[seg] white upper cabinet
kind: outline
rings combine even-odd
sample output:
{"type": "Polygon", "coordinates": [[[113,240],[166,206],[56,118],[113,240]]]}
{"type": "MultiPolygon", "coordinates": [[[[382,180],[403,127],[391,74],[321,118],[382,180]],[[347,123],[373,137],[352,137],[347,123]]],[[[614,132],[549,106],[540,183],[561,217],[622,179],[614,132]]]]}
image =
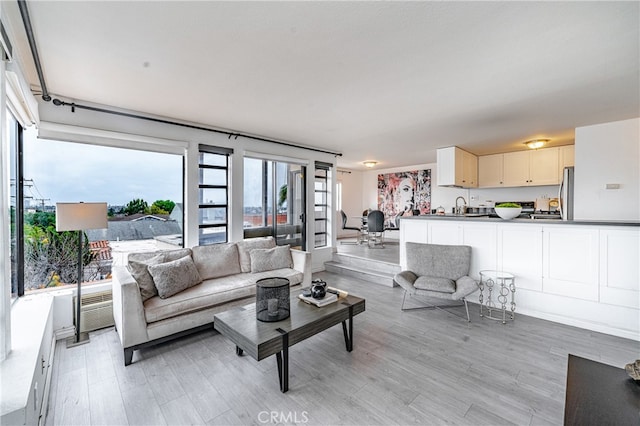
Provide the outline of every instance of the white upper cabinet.
{"type": "Polygon", "coordinates": [[[530,179],[530,160],[529,151],[522,151],[520,152],[504,153],[504,186],[528,186],[530,179]]]}
{"type": "Polygon", "coordinates": [[[478,187],[478,161],[476,156],[457,147],[449,147],[437,150],[437,182],[439,186],[455,186],[469,188],[478,187]]]}
{"type": "Polygon", "coordinates": [[[478,157],[478,187],[502,187],[504,183],[503,172],[504,154],[494,154],[492,155],[487,155],[478,157]]]}
{"type": "Polygon", "coordinates": [[[560,183],[560,176],[558,172],[559,156],[559,149],[554,147],[554,148],[541,149],[530,151],[530,185],[554,185],[560,183]]]}
{"type": "Polygon", "coordinates": [[[575,166],[574,160],[575,156],[575,145],[567,145],[558,147],[559,151],[559,180],[562,180],[564,166],[565,167],[575,166]]]}
{"type": "MultiPolygon", "coordinates": [[[[503,154],[503,186],[508,187],[527,186],[556,185],[560,183],[559,162],[559,150],[556,146],[552,148],[541,149],[530,151],[522,151],[503,154]]],[[[480,174],[484,173],[481,169],[480,174]]]]}

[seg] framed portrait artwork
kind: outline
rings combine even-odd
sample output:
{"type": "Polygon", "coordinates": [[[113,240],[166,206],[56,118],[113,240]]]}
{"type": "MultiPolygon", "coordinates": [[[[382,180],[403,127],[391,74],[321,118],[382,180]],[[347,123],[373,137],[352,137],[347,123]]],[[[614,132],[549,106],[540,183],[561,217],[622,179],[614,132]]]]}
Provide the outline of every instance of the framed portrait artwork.
{"type": "Polygon", "coordinates": [[[387,227],[398,227],[398,217],[422,214],[429,214],[431,207],[431,169],[413,171],[399,172],[378,175],[378,209],[384,213],[385,217],[385,223],[387,227]]]}

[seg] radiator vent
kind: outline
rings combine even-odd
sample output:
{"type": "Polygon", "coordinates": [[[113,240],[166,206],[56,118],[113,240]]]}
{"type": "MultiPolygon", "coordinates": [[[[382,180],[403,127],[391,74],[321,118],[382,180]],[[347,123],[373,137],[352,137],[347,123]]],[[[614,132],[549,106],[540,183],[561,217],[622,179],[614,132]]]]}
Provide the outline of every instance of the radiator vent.
{"type": "MultiPolygon", "coordinates": [[[[81,332],[87,332],[109,327],[114,325],[112,298],[112,291],[99,292],[83,295],[81,297],[81,332]]],[[[74,297],[74,304],[73,308],[75,321],[76,304],[77,297],[74,297]]]]}

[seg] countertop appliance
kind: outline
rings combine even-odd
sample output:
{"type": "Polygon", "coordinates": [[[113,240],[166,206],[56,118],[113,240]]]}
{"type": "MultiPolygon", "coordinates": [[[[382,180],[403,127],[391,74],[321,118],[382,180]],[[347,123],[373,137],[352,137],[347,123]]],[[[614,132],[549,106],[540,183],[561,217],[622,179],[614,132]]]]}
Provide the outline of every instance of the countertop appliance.
{"type": "Polygon", "coordinates": [[[534,213],[530,214],[531,219],[561,219],[560,212],[558,208],[558,199],[556,198],[550,199],[545,197],[536,199],[536,207],[534,213]]]}
{"type": "Polygon", "coordinates": [[[573,208],[574,200],[574,166],[570,167],[565,167],[563,171],[563,178],[559,188],[559,193],[558,198],[560,215],[562,220],[573,220],[574,214],[573,208]]]}
{"type": "MultiPolygon", "coordinates": [[[[514,203],[518,204],[522,207],[522,211],[518,217],[521,218],[530,218],[535,212],[535,201],[498,201],[500,202],[495,202],[495,206],[504,203],[514,203]]],[[[491,208],[491,213],[488,215],[491,217],[498,217],[493,208],[491,208]]]]}

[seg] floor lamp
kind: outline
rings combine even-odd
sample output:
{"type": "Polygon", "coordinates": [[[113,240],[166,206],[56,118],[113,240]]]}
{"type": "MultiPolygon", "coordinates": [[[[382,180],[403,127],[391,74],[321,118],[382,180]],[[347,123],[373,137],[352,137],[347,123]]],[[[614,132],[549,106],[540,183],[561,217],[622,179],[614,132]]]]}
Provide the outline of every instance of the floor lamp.
{"type": "Polygon", "coordinates": [[[63,231],[78,231],[78,276],[76,306],[75,336],[67,340],[67,347],[77,346],[89,342],[89,338],[88,333],[81,333],[81,286],[83,279],[83,235],[85,230],[92,229],[100,229],[107,228],[107,203],[80,203],[56,203],[56,229],[58,232],[63,231]]]}

